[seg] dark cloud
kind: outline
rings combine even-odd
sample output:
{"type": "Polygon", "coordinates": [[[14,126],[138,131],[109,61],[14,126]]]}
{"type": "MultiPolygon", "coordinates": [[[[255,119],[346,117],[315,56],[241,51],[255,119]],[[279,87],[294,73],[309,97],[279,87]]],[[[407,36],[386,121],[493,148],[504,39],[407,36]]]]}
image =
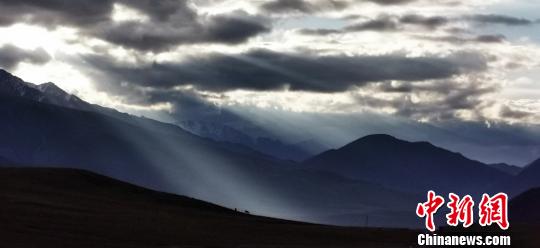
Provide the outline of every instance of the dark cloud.
{"type": "Polygon", "coordinates": [[[264,12],[271,13],[309,13],[334,10],[341,10],[347,7],[348,5],[347,1],[329,0],[310,1],[300,0],[275,0],[262,4],[260,7],[264,12]]]}
{"type": "Polygon", "coordinates": [[[427,17],[419,15],[407,15],[400,18],[400,22],[404,24],[410,24],[419,25],[427,28],[432,29],[445,25],[449,22],[449,19],[444,17],[438,16],[427,17]]]}
{"type": "Polygon", "coordinates": [[[257,20],[257,18],[242,18],[238,16],[216,16],[209,21],[204,32],[203,40],[213,41],[215,42],[232,43],[234,44],[243,42],[249,38],[261,33],[268,32],[269,28],[262,24],[262,21],[257,20]]]}
{"type": "Polygon", "coordinates": [[[209,16],[197,14],[184,0],[98,0],[94,1],[78,0],[69,1],[53,0],[24,0],[20,1],[8,0],[0,0],[0,25],[9,25],[14,23],[23,22],[42,25],[52,28],[60,26],[75,26],[79,28],[81,34],[96,37],[124,47],[145,50],[160,51],[183,44],[204,43],[216,43],[235,44],[243,42],[256,35],[269,31],[269,27],[264,19],[251,16],[241,12],[209,16]],[[133,21],[116,22],[110,19],[115,2],[138,10],[150,17],[147,22],[133,21]]]}
{"type": "Polygon", "coordinates": [[[371,2],[376,3],[382,5],[399,5],[406,4],[417,1],[418,0],[367,0],[367,2],[371,2]]]}
{"type": "Polygon", "coordinates": [[[118,0],[118,2],[125,5],[139,10],[147,14],[154,20],[165,22],[169,20],[174,16],[178,21],[178,16],[182,16],[183,19],[188,21],[196,19],[197,17],[196,13],[189,7],[187,6],[187,2],[183,0],[158,0],[160,1],[152,0],[118,0]]]}
{"type": "Polygon", "coordinates": [[[14,69],[18,64],[22,62],[26,62],[36,64],[44,64],[48,62],[51,58],[47,52],[41,48],[33,50],[24,50],[12,45],[6,45],[0,48],[0,67],[9,70],[14,69]]]}
{"type": "Polygon", "coordinates": [[[19,1],[13,0],[0,0],[0,14],[2,20],[1,24],[7,25],[19,22],[24,22],[44,25],[49,26],[67,25],[84,26],[109,20],[112,10],[113,0],[97,0],[93,1],[79,0],[72,0],[68,1],[58,0],[23,0],[19,1]]]}
{"type": "Polygon", "coordinates": [[[68,1],[60,0],[0,0],[2,17],[3,22],[0,23],[9,24],[20,22],[24,22],[41,24],[53,27],[60,25],[87,26],[110,21],[114,3],[122,4],[139,10],[146,14],[155,20],[164,21],[168,20],[171,16],[181,14],[186,19],[196,19],[196,14],[192,9],[187,6],[187,2],[183,0],[162,0],[158,1],[148,0],[95,0],[91,1],[83,0],[72,0],[68,1]]]}
{"type": "Polygon", "coordinates": [[[506,37],[503,35],[480,35],[473,37],[465,37],[457,35],[451,36],[414,36],[419,39],[432,41],[439,42],[445,42],[455,44],[459,44],[457,45],[468,43],[502,43],[506,41],[506,37]]]}
{"type": "Polygon", "coordinates": [[[451,21],[447,18],[438,16],[432,16],[428,17],[419,15],[391,16],[383,15],[373,19],[371,19],[347,26],[341,30],[337,29],[306,29],[300,30],[300,34],[311,35],[325,35],[337,33],[362,32],[363,31],[392,32],[405,30],[406,25],[412,26],[411,25],[427,29],[434,29],[446,25],[451,21]]]}
{"type": "Polygon", "coordinates": [[[525,119],[534,115],[533,113],[517,110],[511,108],[507,106],[503,106],[500,111],[500,116],[505,118],[516,119],[525,119]]]}
{"type": "Polygon", "coordinates": [[[488,43],[501,43],[505,41],[506,41],[506,37],[503,35],[480,35],[475,38],[475,39],[477,42],[488,43]]]}
{"type": "Polygon", "coordinates": [[[323,36],[332,34],[341,33],[341,31],[336,29],[303,29],[299,30],[299,33],[305,35],[312,35],[323,36]]]}
{"type": "Polygon", "coordinates": [[[192,89],[182,89],[184,90],[169,91],[147,92],[141,93],[144,94],[140,98],[146,100],[141,104],[170,103],[172,107],[169,114],[177,121],[188,120],[193,120],[213,118],[217,116],[221,116],[225,114],[220,107],[208,101],[204,96],[192,89]]]}
{"type": "Polygon", "coordinates": [[[199,23],[195,22],[182,27],[178,27],[173,23],[164,23],[160,24],[152,23],[128,22],[114,23],[110,25],[102,25],[87,32],[94,36],[99,37],[112,43],[131,48],[156,51],[168,49],[183,44],[206,43],[215,43],[236,44],[244,42],[248,39],[261,33],[268,32],[269,28],[263,24],[263,21],[253,17],[239,15],[233,16],[217,16],[211,17],[199,23]]]}
{"type": "Polygon", "coordinates": [[[379,83],[376,88],[377,92],[396,93],[398,96],[388,99],[379,98],[369,95],[357,95],[356,100],[360,105],[376,109],[385,108],[391,108],[395,110],[395,114],[409,118],[420,120],[421,119],[427,119],[431,121],[439,121],[458,120],[457,111],[466,110],[476,113],[478,118],[482,118],[478,109],[485,101],[481,97],[492,92],[496,91],[496,87],[487,87],[475,82],[465,84],[448,80],[429,82],[428,84],[423,83],[405,82],[398,85],[391,85],[387,83],[379,83]],[[419,95],[425,94],[430,95],[438,95],[433,99],[424,99],[417,97],[413,97],[414,94],[419,95]]]}
{"type": "MultiPolygon", "coordinates": [[[[409,26],[419,27],[430,30],[434,30],[454,23],[467,22],[485,25],[490,24],[500,24],[514,26],[532,25],[538,23],[527,19],[501,15],[476,15],[457,17],[431,16],[425,16],[414,14],[400,16],[390,15],[382,15],[376,18],[362,21],[358,23],[347,26],[342,29],[303,29],[299,31],[303,35],[323,35],[366,31],[389,32],[406,31],[409,26]]],[[[453,43],[480,42],[487,43],[499,43],[506,40],[504,36],[486,35],[481,35],[473,39],[469,39],[449,36],[440,39],[440,41],[445,41],[453,43]]],[[[348,19],[355,19],[362,16],[347,16],[348,19]]],[[[464,30],[454,28],[453,30],[460,30],[462,33],[464,30]]]]}
{"type": "Polygon", "coordinates": [[[202,17],[196,19],[188,20],[182,15],[173,17],[167,22],[153,22],[143,23],[130,21],[100,25],[86,31],[90,35],[101,38],[112,43],[126,47],[142,50],[160,51],[169,49],[182,44],[212,43],[235,44],[243,43],[250,38],[266,32],[270,31],[267,22],[262,18],[250,16],[242,12],[238,12],[228,15],[221,15],[202,17]]]}
{"type": "Polygon", "coordinates": [[[277,1],[268,2],[262,5],[261,6],[262,9],[268,12],[283,13],[295,12],[310,13],[313,11],[313,6],[309,3],[305,1],[301,0],[275,0],[277,1]]]}
{"type": "Polygon", "coordinates": [[[374,56],[320,56],[301,54],[279,53],[266,50],[254,50],[246,53],[235,55],[211,54],[188,58],[179,63],[157,63],[141,65],[129,65],[111,62],[111,58],[95,56],[88,56],[84,58],[88,65],[105,75],[110,83],[126,82],[139,86],[159,88],[170,88],[183,85],[193,85],[199,89],[218,92],[238,89],[261,90],[272,90],[288,87],[292,90],[298,90],[322,92],[336,92],[345,91],[354,86],[360,86],[370,82],[390,80],[419,81],[431,79],[439,79],[448,78],[458,75],[486,70],[486,59],[479,54],[465,53],[460,53],[445,57],[415,57],[411,58],[398,55],[374,56]]]}
{"type": "Polygon", "coordinates": [[[395,31],[399,29],[398,22],[392,18],[388,17],[379,17],[379,18],[348,26],[344,29],[344,31],[349,32],[354,31],[352,32],[363,31],[395,31]]]}
{"type": "Polygon", "coordinates": [[[522,18],[518,18],[510,16],[502,15],[489,14],[487,15],[474,15],[465,17],[465,20],[466,19],[482,24],[500,24],[512,26],[519,26],[530,25],[534,24],[534,22],[530,20],[522,18]]]}

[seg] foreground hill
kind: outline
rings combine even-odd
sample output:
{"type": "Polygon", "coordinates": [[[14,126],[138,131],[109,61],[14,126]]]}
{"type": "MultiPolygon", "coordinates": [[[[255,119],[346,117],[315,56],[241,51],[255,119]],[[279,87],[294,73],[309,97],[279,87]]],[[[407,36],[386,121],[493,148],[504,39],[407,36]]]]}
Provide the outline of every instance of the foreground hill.
{"type": "Polygon", "coordinates": [[[407,247],[416,241],[414,231],[332,227],[253,216],[190,198],[152,191],[85,171],[69,169],[11,169],[2,168],[0,172],[0,198],[3,202],[0,206],[0,233],[2,233],[2,244],[9,244],[9,248],[30,247],[229,247],[248,246],[253,247],[407,247]]]}
{"type": "Polygon", "coordinates": [[[441,193],[455,192],[460,193],[469,193],[476,194],[500,182],[508,180],[511,176],[480,162],[471,160],[458,153],[451,152],[426,142],[407,142],[388,135],[369,135],[336,150],[330,150],[304,162],[304,167],[312,170],[325,171],[334,173],[354,179],[369,181],[389,187],[412,192],[426,192],[431,189],[441,193]]]}

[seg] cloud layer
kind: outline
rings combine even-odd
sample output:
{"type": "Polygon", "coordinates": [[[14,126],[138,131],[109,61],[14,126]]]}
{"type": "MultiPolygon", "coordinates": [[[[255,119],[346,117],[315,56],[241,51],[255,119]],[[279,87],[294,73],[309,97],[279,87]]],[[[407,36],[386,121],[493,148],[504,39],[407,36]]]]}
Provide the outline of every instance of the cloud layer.
{"type": "Polygon", "coordinates": [[[113,63],[110,58],[91,56],[86,58],[87,63],[106,75],[111,76],[110,82],[129,82],[143,87],[170,88],[177,86],[194,85],[197,89],[218,92],[242,89],[259,91],[283,89],[320,92],[343,92],[354,86],[361,86],[367,83],[391,80],[408,81],[422,81],[426,80],[450,78],[454,76],[486,70],[488,61],[482,55],[473,53],[458,53],[444,57],[406,57],[398,55],[372,56],[317,56],[306,54],[281,53],[268,50],[254,50],[241,54],[234,55],[218,54],[208,54],[198,57],[190,57],[179,63],[155,63],[135,66],[121,63],[113,63]]]}

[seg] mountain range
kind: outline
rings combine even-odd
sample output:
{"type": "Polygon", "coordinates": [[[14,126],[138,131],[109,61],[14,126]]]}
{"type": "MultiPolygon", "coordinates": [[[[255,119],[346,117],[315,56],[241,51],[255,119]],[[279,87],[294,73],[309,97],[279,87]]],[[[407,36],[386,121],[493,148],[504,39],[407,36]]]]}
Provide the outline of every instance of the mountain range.
{"type": "Polygon", "coordinates": [[[480,162],[471,160],[458,153],[451,152],[426,142],[412,142],[404,141],[388,135],[370,135],[355,141],[339,149],[327,151],[308,160],[303,163],[304,168],[334,173],[357,180],[363,180],[410,192],[425,192],[432,190],[446,195],[451,192],[463,194],[478,194],[500,183],[511,179],[510,175],[480,162]]]}
{"type": "Polygon", "coordinates": [[[286,143],[266,132],[259,130],[253,134],[249,134],[227,124],[205,121],[187,120],[176,123],[185,130],[202,137],[210,138],[216,141],[226,142],[230,142],[243,145],[248,146],[256,150],[274,157],[286,160],[301,161],[309,158],[328,149],[325,145],[320,144],[312,140],[306,140],[293,143],[286,143]]]}
{"type": "Polygon", "coordinates": [[[333,214],[353,213],[359,215],[376,214],[370,222],[374,225],[398,225],[413,222],[414,216],[407,217],[403,210],[414,204],[408,194],[379,185],[345,178],[331,173],[323,173],[300,169],[293,163],[273,158],[245,146],[202,138],[185,131],[178,126],[114,112],[100,108],[80,109],[56,105],[50,100],[44,100],[51,96],[12,76],[5,74],[0,81],[1,89],[16,81],[19,91],[2,91],[0,99],[0,155],[20,165],[38,167],[68,167],[88,170],[149,188],[198,198],[232,208],[242,208],[261,215],[335,224],[344,224],[326,217],[333,214]]]}
{"type": "Polygon", "coordinates": [[[538,184],[540,166],[535,162],[515,176],[502,165],[495,166],[485,164],[425,142],[409,142],[386,135],[372,135],[361,138],[341,148],[327,151],[299,163],[278,158],[251,145],[198,136],[175,125],[130,115],[85,102],[50,83],[38,85],[28,83],[0,69],[0,158],[20,167],[58,167],[84,169],[148,188],[197,198],[231,208],[247,210],[255,214],[304,221],[342,225],[413,227],[421,225],[412,211],[424,197],[427,190],[434,189],[441,193],[451,192],[477,194],[499,188],[506,189],[511,187],[516,195],[538,184]]]}

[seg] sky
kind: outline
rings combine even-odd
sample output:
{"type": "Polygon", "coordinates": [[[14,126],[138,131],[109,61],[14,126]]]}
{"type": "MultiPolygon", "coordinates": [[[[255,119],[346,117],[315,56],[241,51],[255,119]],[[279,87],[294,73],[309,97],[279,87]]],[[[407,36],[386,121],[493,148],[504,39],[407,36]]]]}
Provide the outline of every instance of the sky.
{"type": "MultiPolygon", "coordinates": [[[[0,66],[29,82],[38,83],[51,82],[89,102],[170,122],[206,117],[225,110],[239,116],[248,112],[258,116],[278,112],[278,116],[319,116],[306,122],[319,122],[329,116],[353,117],[367,113],[386,117],[386,121],[395,123],[410,122],[460,131],[465,124],[486,129],[498,127],[502,138],[520,133],[519,142],[527,144],[524,154],[512,155],[521,159],[505,159],[520,164],[540,155],[540,145],[522,142],[523,138],[539,129],[540,119],[540,2],[533,0],[379,0],[350,1],[346,0],[190,0],[97,0],[93,1],[27,0],[0,0],[0,66]]],[[[507,138],[510,147],[515,138],[507,138]]],[[[477,156],[485,160],[489,155],[477,156]]]]}

